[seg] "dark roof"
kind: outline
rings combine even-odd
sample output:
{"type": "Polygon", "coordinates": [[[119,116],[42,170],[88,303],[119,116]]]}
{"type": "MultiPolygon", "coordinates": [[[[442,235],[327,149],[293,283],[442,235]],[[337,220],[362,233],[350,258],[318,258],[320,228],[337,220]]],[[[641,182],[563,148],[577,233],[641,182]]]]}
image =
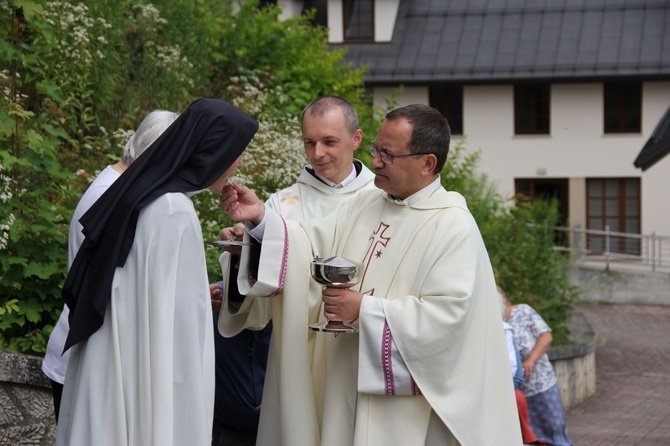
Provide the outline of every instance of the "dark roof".
{"type": "Polygon", "coordinates": [[[668,109],[659,122],[651,136],[638,155],[634,162],[635,167],[641,168],[644,171],[659,161],[670,152],[670,107],[668,109]]]}
{"type": "Polygon", "coordinates": [[[371,63],[366,82],[370,84],[396,83],[423,83],[435,81],[499,81],[525,79],[579,79],[616,77],[669,78],[670,74],[670,0],[401,0],[392,43],[345,43],[348,50],[347,59],[357,65],[371,63]]]}

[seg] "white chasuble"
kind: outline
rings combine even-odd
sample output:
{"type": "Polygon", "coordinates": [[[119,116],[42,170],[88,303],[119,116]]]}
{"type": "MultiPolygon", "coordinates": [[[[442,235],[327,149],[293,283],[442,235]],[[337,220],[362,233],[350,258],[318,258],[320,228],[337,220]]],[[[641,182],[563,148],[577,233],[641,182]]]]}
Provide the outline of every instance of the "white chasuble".
{"type": "MultiPolygon", "coordinates": [[[[266,206],[274,210],[286,220],[302,221],[305,219],[323,217],[359,192],[367,190],[376,190],[374,183],[374,174],[358,160],[353,160],[354,168],[358,173],[355,179],[341,188],[330,187],[309,172],[309,165],[303,169],[296,183],[271,195],[266,202],[266,206]]],[[[264,239],[263,248],[265,252],[277,250],[282,252],[281,256],[267,256],[261,274],[263,274],[254,289],[254,295],[267,296],[277,294],[282,287],[282,279],[276,284],[273,275],[282,268],[287,256],[283,252],[285,245],[285,231],[282,223],[279,229],[269,232],[264,239]]],[[[224,336],[233,336],[245,329],[262,330],[272,318],[270,305],[251,305],[253,299],[247,299],[243,309],[238,309],[238,316],[219,326],[220,333],[224,336]],[[251,307],[250,313],[245,312],[251,307]]],[[[225,251],[219,258],[222,271],[224,291],[223,295],[227,293],[227,282],[230,276],[232,256],[225,251]]],[[[247,281],[243,281],[241,290],[248,289],[247,281]]],[[[245,268],[241,275],[245,278],[248,274],[245,268]]],[[[247,255],[252,248],[244,248],[247,255]]],[[[225,312],[223,312],[222,320],[226,320],[225,312]]]]}
{"type": "Polygon", "coordinates": [[[158,198],[140,211],[135,238],[124,267],[116,269],[112,285],[111,298],[102,326],[90,337],[72,348],[65,382],[56,445],[61,446],[210,446],[211,442],[214,398],[214,349],[211,310],[203,240],[199,222],[191,201],[182,193],[168,193],[158,198]]]}
{"type": "Polygon", "coordinates": [[[259,306],[273,317],[274,328],[259,430],[259,445],[320,445],[324,446],[401,445],[521,445],[521,435],[493,272],[479,231],[461,195],[431,185],[434,193],[397,204],[378,190],[360,193],[325,218],[297,223],[284,220],[268,209],[258,268],[258,282],[248,282],[250,270],[242,266],[237,286],[246,286],[249,297],[280,293],[273,298],[248,297],[237,312],[223,300],[230,313],[218,321],[220,329],[244,325],[245,315],[252,315],[259,306]],[[335,335],[309,331],[306,325],[324,320],[320,287],[309,275],[309,265],[315,254],[324,258],[340,256],[363,263],[365,271],[361,282],[353,288],[365,295],[358,322],[361,333],[335,335]]]}

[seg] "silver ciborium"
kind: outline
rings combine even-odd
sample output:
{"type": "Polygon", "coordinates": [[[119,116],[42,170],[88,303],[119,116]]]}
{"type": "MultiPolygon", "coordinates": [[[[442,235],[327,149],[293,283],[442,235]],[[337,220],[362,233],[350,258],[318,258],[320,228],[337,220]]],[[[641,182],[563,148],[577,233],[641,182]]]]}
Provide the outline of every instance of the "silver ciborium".
{"type": "MultiPolygon", "coordinates": [[[[342,257],[332,257],[325,260],[316,255],[311,264],[311,274],[314,280],[325,287],[340,288],[350,288],[360,281],[363,268],[361,264],[342,257]]],[[[309,328],[315,331],[339,333],[350,333],[357,332],[358,328],[353,325],[343,321],[329,321],[310,325],[309,328]]]]}

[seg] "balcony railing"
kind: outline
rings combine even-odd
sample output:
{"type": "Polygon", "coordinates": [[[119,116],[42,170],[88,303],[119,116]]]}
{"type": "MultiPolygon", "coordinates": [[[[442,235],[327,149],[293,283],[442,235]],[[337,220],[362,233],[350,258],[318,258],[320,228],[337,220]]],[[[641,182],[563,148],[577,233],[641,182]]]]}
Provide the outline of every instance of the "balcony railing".
{"type": "Polygon", "coordinates": [[[561,240],[563,244],[557,244],[554,249],[573,253],[576,263],[598,263],[602,262],[608,271],[613,264],[647,268],[653,271],[670,269],[670,236],[651,234],[635,234],[610,231],[608,225],[604,230],[598,230],[582,229],[578,227],[552,227],[555,232],[555,240],[561,240]]]}

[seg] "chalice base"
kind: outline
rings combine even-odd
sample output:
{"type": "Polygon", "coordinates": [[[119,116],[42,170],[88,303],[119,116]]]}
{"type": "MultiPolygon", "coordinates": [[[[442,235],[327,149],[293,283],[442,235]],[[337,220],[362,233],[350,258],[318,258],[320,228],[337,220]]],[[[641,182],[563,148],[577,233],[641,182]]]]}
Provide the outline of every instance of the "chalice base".
{"type": "Polygon", "coordinates": [[[354,333],[358,332],[358,328],[355,326],[346,322],[340,321],[327,321],[323,322],[309,325],[309,329],[315,331],[323,332],[340,333],[354,333]]]}

